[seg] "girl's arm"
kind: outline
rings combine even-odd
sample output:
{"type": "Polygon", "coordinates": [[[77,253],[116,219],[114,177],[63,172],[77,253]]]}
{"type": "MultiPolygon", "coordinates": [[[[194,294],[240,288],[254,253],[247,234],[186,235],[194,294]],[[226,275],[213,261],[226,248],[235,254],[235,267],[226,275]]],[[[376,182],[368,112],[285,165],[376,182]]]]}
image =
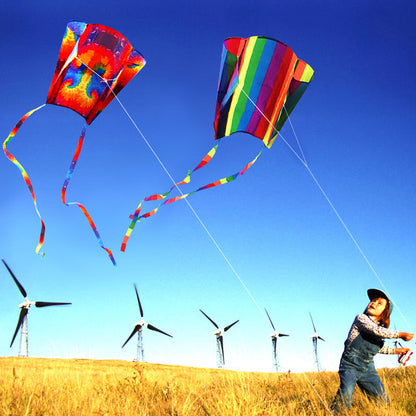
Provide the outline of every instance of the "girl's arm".
{"type": "Polygon", "coordinates": [[[397,349],[393,347],[391,347],[387,345],[382,345],[384,346],[380,349],[379,354],[397,354],[396,351],[397,349]]]}
{"type": "Polygon", "coordinates": [[[396,354],[401,356],[407,353],[407,352],[411,350],[408,348],[396,348],[385,345],[383,345],[379,352],[381,354],[396,354]]]}
{"type": "Polygon", "coordinates": [[[358,326],[359,331],[363,331],[377,336],[381,338],[399,338],[400,331],[392,330],[380,326],[368,316],[365,314],[359,314],[356,318],[355,324],[358,326]]]}

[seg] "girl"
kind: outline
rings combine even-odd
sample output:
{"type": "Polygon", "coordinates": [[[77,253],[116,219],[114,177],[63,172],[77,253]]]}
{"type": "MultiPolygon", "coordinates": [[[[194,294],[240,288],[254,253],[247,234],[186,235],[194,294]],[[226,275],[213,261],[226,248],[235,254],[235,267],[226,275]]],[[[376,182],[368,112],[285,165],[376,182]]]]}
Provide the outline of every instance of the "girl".
{"type": "Polygon", "coordinates": [[[410,348],[394,348],[384,345],[383,338],[400,338],[405,341],[410,341],[414,334],[387,329],[390,324],[390,316],[393,306],[390,300],[383,291],[376,289],[369,289],[367,293],[370,301],[364,313],[357,315],[352,325],[347,338],[339,367],[340,386],[330,409],[336,413],[344,406],[351,407],[353,392],[356,384],[369,396],[375,398],[381,397],[388,404],[388,397],[374,366],[374,357],[377,353],[390,354],[399,354],[400,357],[408,352],[410,348]]]}

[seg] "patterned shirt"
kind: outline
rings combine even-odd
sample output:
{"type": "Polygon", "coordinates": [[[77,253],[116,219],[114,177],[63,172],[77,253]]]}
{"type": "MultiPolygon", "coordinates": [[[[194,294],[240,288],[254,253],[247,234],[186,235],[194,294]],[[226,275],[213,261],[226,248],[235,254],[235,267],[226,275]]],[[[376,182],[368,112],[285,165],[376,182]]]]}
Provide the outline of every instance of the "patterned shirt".
{"type": "MultiPolygon", "coordinates": [[[[345,343],[345,346],[347,346],[362,332],[369,333],[381,338],[399,338],[399,331],[393,330],[388,329],[381,326],[369,316],[363,313],[358,315],[357,315],[352,325],[345,343]]],[[[395,354],[395,348],[385,345],[384,344],[378,353],[385,354],[395,354]]]]}

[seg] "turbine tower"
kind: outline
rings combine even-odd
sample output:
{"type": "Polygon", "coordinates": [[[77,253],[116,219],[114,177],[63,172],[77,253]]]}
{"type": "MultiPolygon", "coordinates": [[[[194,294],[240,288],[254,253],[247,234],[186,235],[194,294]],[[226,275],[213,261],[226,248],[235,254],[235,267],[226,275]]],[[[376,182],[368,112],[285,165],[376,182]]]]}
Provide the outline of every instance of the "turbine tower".
{"type": "Polygon", "coordinates": [[[267,310],[265,308],[265,311],[270,322],[272,328],[274,332],[270,335],[270,336],[272,340],[272,357],[273,367],[276,372],[280,371],[279,361],[277,351],[277,341],[278,337],[285,337],[290,335],[278,333],[276,330],[267,310]]]}
{"type": "Polygon", "coordinates": [[[309,337],[312,338],[314,355],[315,363],[318,372],[321,371],[321,367],[318,354],[318,340],[326,341],[322,338],[322,337],[318,335],[312,316],[310,312],[309,313],[314,331],[314,334],[309,337]]]}
{"type": "Polygon", "coordinates": [[[225,332],[238,322],[240,321],[238,320],[229,325],[224,328],[220,328],[211,318],[200,309],[200,312],[218,329],[212,334],[216,336],[216,358],[217,368],[224,368],[225,362],[224,353],[223,336],[225,332]]]}
{"type": "Polygon", "coordinates": [[[19,305],[20,313],[17,325],[10,346],[11,349],[17,334],[21,327],[21,333],[19,350],[18,357],[28,357],[29,352],[28,329],[28,314],[29,308],[33,305],[37,307],[43,307],[61,305],[71,305],[71,303],[55,302],[46,302],[38,301],[34,302],[29,300],[27,296],[27,292],[15,276],[10,268],[7,264],[3,258],[2,260],[4,264],[8,270],[16,284],[19,290],[25,299],[25,301],[19,305]]]}
{"type": "Polygon", "coordinates": [[[134,328],[132,332],[128,338],[122,346],[122,349],[136,333],[138,334],[137,349],[137,354],[136,361],[143,362],[144,360],[143,336],[142,331],[145,326],[150,330],[152,330],[161,333],[168,336],[172,338],[172,336],[165,332],[144,321],[143,315],[143,311],[139,297],[136,285],[134,284],[137,299],[139,307],[141,319],[139,322],[135,323],[134,328]]]}

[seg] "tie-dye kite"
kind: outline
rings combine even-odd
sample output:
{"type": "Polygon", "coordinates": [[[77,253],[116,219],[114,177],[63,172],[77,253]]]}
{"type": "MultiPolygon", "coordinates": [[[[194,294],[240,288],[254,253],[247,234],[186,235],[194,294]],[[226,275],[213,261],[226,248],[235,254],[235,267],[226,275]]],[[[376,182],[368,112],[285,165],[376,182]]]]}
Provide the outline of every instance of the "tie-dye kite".
{"type": "Polygon", "coordinates": [[[62,43],[57,64],[49,90],[46,103],[41,106],[30,111],[20,120],[4,142],[3,148],[6,155],[20,170],[29,189],[38,215],[42,225],[40,237],[36,252],[38,253],[44,241],[45,225],[38,210],[34,191],[30,180],[23,167],[7,149],[7,145],[13,138],[25,120],[33,113],[48,104],[52,104],[72,109],[83,117],[86,123],[82,129],[75,153],[66,176],[61,193],[62,202],[66,205],[76,205],[82,210],[94,232],[102,248],[106,250],[114,265],[115,261],[111,251],[105,247],[94,223],[84,206],[77,202],[66,202],[65,197],[67,187],[76,164],[82,147],[87,125],[89,125],[135,75],[142,69],[146,62],[142,55],[136,51],[124,36],[112,29],[98,24],[89,24],[73,21],[68,24],[62,43]]]}
{"type": "Polygon", "coordinates": [[[256,161],[265,147],[270,148],[287,118],[305,91],[313,77],[314,72],[312,68],[302,60],[298,59],[294,52],[286,45],[273,39],[255,36],[247,39],[241,38],[229,38],[224,41],[218,87],[214,127],[216,141],[237,132],[243,132],[248,133],[262,140],[264,144],[259,154],[240,171],[234,174],[201,187],[193,191],[170,199],[165,199],[175,187],[190,182],[190,175],[211,161],[217,150],[219,142],[211,149],[203,159],[193,170],[189,170],[185,178],[171,187],[169,191],[163,194],[154,194],[143,199],[138,206],[134,214],[129,217],[133,219],[123,240],[121,251],[125,250],[127,242],[136,223],[142,218],[147,218],[155,214],[161,206],[183,199],[196,192],[231,182],[246,172],[256,161]],[[164,200],[160,205],[150,212],[140,214],[143,201],[164,200]]]}

